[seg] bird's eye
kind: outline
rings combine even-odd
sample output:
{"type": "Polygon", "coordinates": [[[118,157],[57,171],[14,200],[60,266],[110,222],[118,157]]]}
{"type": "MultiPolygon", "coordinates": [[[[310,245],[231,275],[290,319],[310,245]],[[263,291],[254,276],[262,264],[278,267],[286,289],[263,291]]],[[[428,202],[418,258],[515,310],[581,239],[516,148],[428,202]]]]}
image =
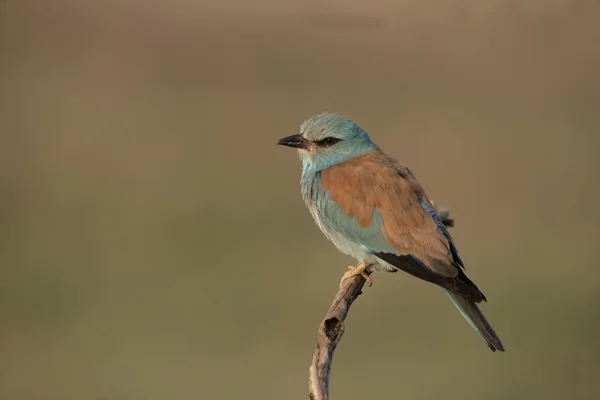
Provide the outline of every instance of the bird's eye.
{"type": "Polygon", "coordinates": [[[331,146],[339,142],[341,140],[340,139],[333,137],[328,137],[326,138],[325,138],[316,142],[316,144],[320,147],[326,147],[331,146]]]}

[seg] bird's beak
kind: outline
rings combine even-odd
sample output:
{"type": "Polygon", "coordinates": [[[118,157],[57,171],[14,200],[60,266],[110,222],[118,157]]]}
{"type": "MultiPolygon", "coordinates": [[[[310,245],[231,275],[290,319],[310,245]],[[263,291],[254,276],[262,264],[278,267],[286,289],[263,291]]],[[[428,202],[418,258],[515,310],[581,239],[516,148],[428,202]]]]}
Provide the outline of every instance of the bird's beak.
{"type": "Polygon", "coordinates": [[[288,136],[281,139],[276,143],[279,145],[302,149],[306,149],[308,146],[310,142],[303,137],[302,134],[293,134],[295,135],[288,136]]]}

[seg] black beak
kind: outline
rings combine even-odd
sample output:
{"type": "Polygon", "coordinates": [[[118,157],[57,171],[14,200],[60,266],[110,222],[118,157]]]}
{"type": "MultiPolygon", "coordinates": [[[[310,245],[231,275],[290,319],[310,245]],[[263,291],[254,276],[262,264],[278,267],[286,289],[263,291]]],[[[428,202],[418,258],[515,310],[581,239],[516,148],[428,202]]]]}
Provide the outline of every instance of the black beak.
{"type": "Polygon", "coordinates": [[[307,149],[308,145],[310,142],[303,137],[302,134],[293,134],[295,135],[288,136],[281,139],[276,144],[295,148],[303,149],[307,149]]]}

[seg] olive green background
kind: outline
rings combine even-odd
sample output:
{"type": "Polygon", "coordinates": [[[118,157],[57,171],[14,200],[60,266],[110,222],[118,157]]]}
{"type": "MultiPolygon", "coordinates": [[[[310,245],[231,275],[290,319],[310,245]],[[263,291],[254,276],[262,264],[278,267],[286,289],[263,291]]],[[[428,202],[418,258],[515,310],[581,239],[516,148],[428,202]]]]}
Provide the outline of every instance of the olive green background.
{"type": "Polygon", "coordinates": [[[308,372],[318,325],[351,259],[339,253],[317,230],[298,193],[300,165],[293,150],[274,146],[278,138],[297,132],[303,119],[324,111],[344,114],[358,122],[387,153],[407,163],[433,199],[450,208],[457,224],[452,233],[471,277],[489,298],[483,309],[508,350],[503,354],[490,352],[438,288],[404,274],[378,274],[353,307],[334,361],[331,389],[333,399],[600,399],[600,258],[598,254],[600,186],[600,3],[582,0],[332,1],[158,1],[5,0],[0,2],[0,399],[13,400],[306,399],[308,372]]]}

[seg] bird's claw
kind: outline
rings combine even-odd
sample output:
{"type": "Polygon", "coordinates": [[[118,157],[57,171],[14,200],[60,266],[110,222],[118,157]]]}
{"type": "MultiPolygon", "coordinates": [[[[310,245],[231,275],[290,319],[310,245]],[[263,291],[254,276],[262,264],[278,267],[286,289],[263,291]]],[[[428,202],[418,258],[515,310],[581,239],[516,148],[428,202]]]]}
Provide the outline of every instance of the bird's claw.
{"type": "Polygon", "coordinates": [[[340,287],[342,287],[346,280],[347,280],[359,275],[363,277],[368,284],[370,288],[372,285],[372,281],[370,277],[366,272],[367,268],[368,268],[369,264],[363,263],[356,266],[349,266],[347,272],[343,276],[340,283],[340,287]]]}

